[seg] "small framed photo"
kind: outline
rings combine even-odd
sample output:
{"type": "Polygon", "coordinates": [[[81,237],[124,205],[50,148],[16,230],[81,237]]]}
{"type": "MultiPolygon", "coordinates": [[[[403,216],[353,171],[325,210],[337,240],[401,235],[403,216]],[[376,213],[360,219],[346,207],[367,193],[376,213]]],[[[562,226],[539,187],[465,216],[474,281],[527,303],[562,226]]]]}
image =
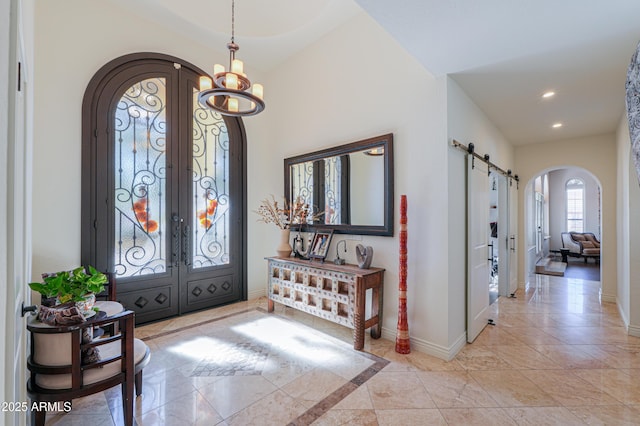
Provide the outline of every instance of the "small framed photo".
{"type": "Polygon", "coordinates": [[[312,240],[311,247],[308,254],[309,258],[314,259],[319,259],[323,261],[326,257],[331,240],[333,232],[333,230],[324,230],[316,232],[312,240]]]}

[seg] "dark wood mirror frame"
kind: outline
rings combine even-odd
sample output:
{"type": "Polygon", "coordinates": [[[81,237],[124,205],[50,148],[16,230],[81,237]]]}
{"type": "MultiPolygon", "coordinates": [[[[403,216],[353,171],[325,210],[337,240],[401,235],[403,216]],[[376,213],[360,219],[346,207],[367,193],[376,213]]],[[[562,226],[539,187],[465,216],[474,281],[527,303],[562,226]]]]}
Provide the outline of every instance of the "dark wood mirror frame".
{"type": "MultiPolygon", "coordinates": [[[[303,225],[300,230],[305,231],[332,229],[334,233],[364,235],[393,236],[394,210],[394,182],[393,159],[393,134],[387,134],[347,144],[321,150],[284,159],[284,194],[286,199],[290,201],[292,192],[290,174],[291,167],[297,164],[315,161],[330,157],[340,156],[382,147],[384,151],[383,159],[384,171],[383,189],[384,193],[383,202],[384,217],[382,226],[374,225],[328,224],[318,223],[303,225]]],[[[297,230],[298,226],[292,228],[297,230]]]]}

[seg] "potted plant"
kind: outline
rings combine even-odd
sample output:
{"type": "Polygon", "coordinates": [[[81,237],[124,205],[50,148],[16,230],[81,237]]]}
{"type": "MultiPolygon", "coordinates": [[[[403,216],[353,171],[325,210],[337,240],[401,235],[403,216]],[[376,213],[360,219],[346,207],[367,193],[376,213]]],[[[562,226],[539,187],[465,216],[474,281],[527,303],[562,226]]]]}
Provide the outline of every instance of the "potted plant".
{"type": "Polygon", "coordinates": [[[77,306],[83,313],[91,310],[95,301],[95,295],[105,290],[104,284],[108,282],[106,275],[98,271],[90,265],[86,268],[81,266],[70,271],[62,271],[52,274],[43,275],[43,282],[28,283],[31,289],[38,292],[42,295],[43,300],[56,298],[56,303],[76,302],[77,306]]]}

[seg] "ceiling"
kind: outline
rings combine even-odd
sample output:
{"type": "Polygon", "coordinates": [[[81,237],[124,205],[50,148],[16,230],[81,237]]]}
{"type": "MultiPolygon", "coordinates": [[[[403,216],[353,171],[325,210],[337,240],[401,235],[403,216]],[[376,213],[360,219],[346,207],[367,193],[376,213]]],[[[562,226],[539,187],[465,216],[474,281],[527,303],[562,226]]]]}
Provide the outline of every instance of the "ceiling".
{"type": "Polygon", "coordinates": [[[389,2],[382,0],[358,0],[359,4],[371,15],[429,70],[436,75],[449,74],[477,104],[510,142],[516,145],[614,133],[624,112],[626,70],[640,37],[640,0],[547,0],[525,1],[501,0],[405,0],[400,8],[389,10],[389,2]],[[542,100],[541,95],[550,89],[557,94],[551,98],[542,100]],[[559,121],[563,127],[555,129],[550,126],[559,121]]]}
{"type": "MultiPolygon", "coordinates": [[[[624,112],[624,87],[627,66],[640,38],[640,0],[547,0],[525,1],[501,0],[404,0],[400,3],[385,0],[331,0],[238,0],[236,6],[236,40],[241,48],[239,56],[255,67],[268,71],[364,9],[431,73],[437,76],[449,74],[477,104],[510,142],[516,145],[614,133],[624,112]],[[555,91],[555,96],[543,100],[540,95],[549,90],[555,91]],[[564,125],[556,130],[550,127],[559,121],[564,125]]],[[[230,37],[231,1],[224,0],[111,0],[180,31],[224,48],[230,37]]]]}

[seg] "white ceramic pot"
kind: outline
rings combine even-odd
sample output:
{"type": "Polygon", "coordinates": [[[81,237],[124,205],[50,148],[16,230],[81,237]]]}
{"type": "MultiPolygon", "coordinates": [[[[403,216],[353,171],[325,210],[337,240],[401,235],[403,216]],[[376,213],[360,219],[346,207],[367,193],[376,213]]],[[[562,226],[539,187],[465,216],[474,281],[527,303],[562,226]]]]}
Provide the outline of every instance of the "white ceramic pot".
{"type": "Polygon", "coordinates": [[[292,251],[292,247],[289,242],[290,236],[290,229],[282,229],[281,232],[281,237],[280,242],[276,250],[277,250],[278,257],[286,258],[290,257],[292,251]]]}

